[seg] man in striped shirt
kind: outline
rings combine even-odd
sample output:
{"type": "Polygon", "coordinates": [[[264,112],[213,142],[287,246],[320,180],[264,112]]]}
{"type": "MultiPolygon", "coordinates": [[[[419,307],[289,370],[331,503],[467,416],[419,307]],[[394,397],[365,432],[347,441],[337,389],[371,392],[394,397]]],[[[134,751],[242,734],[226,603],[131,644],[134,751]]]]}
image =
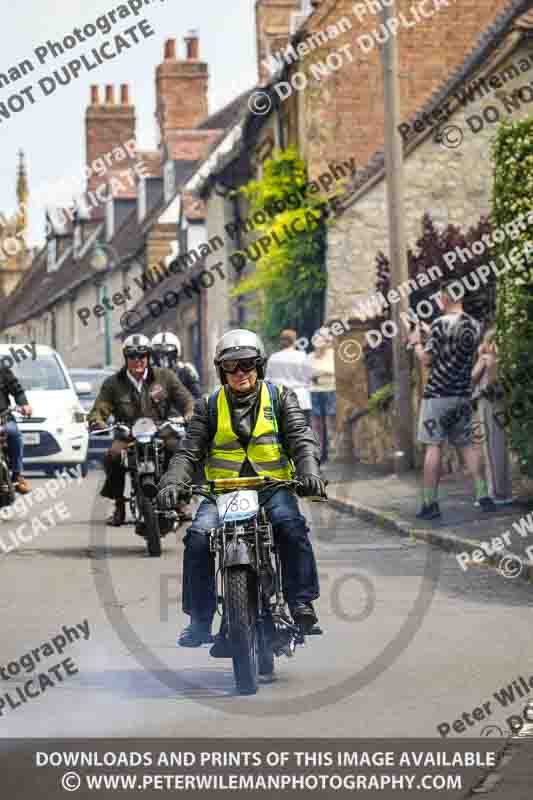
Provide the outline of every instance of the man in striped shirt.
{"type": "Polygon", "coordinates": [[[447,440],[454,446],[462,450],[467,467],[475,482],[476,501],[483,511],[492,511],[496,508],[488,495],[487,484],[482,474],[479,450],[472,444],[472,432],[471,375],[481,335],[480,324],[463,310],[462,299],[457,297],[454,292],[458,283],[449,281],[441,286],[440,305],[444,313],[435,320],[427,331],[428,335],[426,342],[422,343],[420,328],[417,328],[411,342],[422,365],[430,368],[430,375],[424,391],[419,420],[418,441],[426,445],[424,466],[422,507],[416,517],[423,519],[435,519],[441,515],[438,499],[438,488],[441,475],[442,445],[447,440]]]}

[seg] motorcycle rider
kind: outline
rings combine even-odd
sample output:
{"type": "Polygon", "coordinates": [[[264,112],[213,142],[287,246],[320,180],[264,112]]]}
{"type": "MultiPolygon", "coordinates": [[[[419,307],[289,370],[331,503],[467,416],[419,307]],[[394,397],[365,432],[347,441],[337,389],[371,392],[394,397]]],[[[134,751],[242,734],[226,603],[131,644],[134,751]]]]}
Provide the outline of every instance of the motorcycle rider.
{"type": "MultiPolygon", "coordinates": [[[[155,335],[151,342],[153,364],[172,370],[190,392],[194,400],[201,398],[201,392],[199,375],[192,363],[181,361],[181,342],[175,334],[168,332],[162,332],[155,335]]],[[[192,514],[189,506],[185,504],[180,504],[177,509],[182,522],[192,520],[192,514]]],[[[176,452],[179,445],[177,440],[169,437],[168,445],[171,452],[176,452]]],[[[198,465],[195,480],[201,481],[202,465],[198,465]]]]}
{"type": "MultiPolygon", "coordinates": [[[[264,382],[265,352],[260,338],[252,331],[237,329],[224,334],[216,346],[214,362],[222,385],[206,400],[198,401],[182,448],[171,460],[168,471],[161,481],[158,501],[163,508],[173,508],[181,501],[190,501],[190,492],[182,484],[191,480],[197,462],[206,457],[205,478],[265,476],[289,479],[295,470],[303,485],[302,495],[325,497],[325,485],[320,476],[317,443],[292,390],[264,382]]],[[[260,500],[272,524],[279,544],[284,580],[283,591],[294,621],[308,632],[318,621],[311,602],[320,596],[316,565],[305,518],[301,515],[295,496],[286,489],[277,491],[259,490],[260,500]]],[[[191,617],[191,623],[183,630],[177,642],[182,646],[196,647],[211,640],[211,625],[216,606],[214,560],[209,551],[208,531],[219,524],[216,505],[204,499],[184,539],[183,588],[183,611],[191,617]]],[[[210,654],[221,657],[229,655],[221,632],[210,654]]]]}
{"type": "Polygon", "coordinates": [[[168,332],[157,333],[151,340],[153,362],[156,366],[167,368],[173,370],[182,383],[190,392],[194,399],[200,399],[201,393],[199,376],[197,371],[193,364],[181,361],[181,354],[182,350],[180,340],[175,334],[168,332]]]}
{"type": "MultiPolygon", "coordinates": [[[[132,334],[123,343],[124,367],[104,381],[89,416],[90,431],[107,428],[107,420],[112,414],[116,421],[131,425],[141,417],[149,417],[160,423],[177,412],[187,418],[192,415],[193,405],[191,395],[172,371],[150,366],[151,347],[149,338],[140,334],[132,334]]],[[[120,526],[125,522],[125,471],[121,461],[121,452],[129,442],[116,438],[104,458],[106,479],[101,491],[101,496],[115,500],[114,512],[108,520],[109,525],[120,526]]]]}
{"type": "MultiPolygon", "coordinates": [[[[8,454],[14,487],[19,494],[26,494],[31,491],[30,486],[23,475],[23,439],[15,421],[10,419],[5,426],[7,437],[8,454]]],[[[13,397],[15,403],[20,409],[23,415],[32,416],[32,411],[22,386],[11,369],[3,365],[0,368],[0,413],[4,412],[10,407],[9,396],[13,397]]]]}

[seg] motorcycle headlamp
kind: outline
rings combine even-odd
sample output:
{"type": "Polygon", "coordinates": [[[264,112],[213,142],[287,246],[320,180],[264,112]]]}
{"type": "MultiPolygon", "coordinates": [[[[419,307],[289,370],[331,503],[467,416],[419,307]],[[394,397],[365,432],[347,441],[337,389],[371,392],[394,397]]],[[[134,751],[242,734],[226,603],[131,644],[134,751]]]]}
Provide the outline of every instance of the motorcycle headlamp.
{"type": "Polygon", "coordinates": [[[139,418],[132,427],[132,434],[134,438],[140,441],[148,441],[157,433],[157,427],[151,418],[139,418]]]}

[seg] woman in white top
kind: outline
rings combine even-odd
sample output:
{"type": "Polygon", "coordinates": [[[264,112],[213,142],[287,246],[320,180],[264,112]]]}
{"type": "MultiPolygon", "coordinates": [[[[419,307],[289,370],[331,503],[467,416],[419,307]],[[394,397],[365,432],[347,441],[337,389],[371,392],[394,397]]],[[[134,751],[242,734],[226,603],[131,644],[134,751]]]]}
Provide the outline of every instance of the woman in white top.
{"type": "Polygon", "coordinates": [[[333,340],[331,334],[320,331],[311,338],[314,350],[309,356],[312,372],[311,401],[312,405],[312,419],[313,429],[318,438],[321,449],[321,462],[327,461],[330,454],[335,449],[336,431],[336,393],[333,340]]]}

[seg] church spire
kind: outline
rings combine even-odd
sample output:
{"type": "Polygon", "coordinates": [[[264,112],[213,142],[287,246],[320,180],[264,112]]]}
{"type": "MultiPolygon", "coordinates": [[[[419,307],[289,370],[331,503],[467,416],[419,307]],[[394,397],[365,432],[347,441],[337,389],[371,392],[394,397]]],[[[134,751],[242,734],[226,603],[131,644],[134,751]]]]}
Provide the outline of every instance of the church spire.
{"type": "Polygon", "coordinates": [[[19,209],[17,216],[17,232],[20,232],[26,239],[28,222],[27,207],[29,195],[27,176],[23,150],[21,148],[18,153],[19,161],[17,171],[17,196],[19,209]]]}

